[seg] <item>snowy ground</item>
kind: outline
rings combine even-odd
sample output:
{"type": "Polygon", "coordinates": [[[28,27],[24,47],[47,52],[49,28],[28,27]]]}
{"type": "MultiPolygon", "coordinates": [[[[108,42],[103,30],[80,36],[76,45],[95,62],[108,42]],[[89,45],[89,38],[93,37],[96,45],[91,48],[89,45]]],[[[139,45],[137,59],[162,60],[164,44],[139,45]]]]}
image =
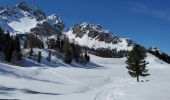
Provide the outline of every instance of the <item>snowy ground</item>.
{"type": "Polygon", "coordinates": [[[34,61],[26,59],[27,63],[26,62],[27,67],[19,67],[0,63],[0,99],[10,99],[33,100],[40,100],[38,99],[45,100],[169,100],[170,98],[170,65],[167,64],[159,60],[152,55],[149,54],[147,60],[151,63],[148,65],[150,76],[145,78],[141,78],[142,82],[137,83],[135,78],[134,79],[129,76],[125,67],[124,58],[120,59],[108,58],[102,58],[91,55],[91,63],[87,65],[81,65],[74,63],[71,65],[67,65],[58,60],[54,58],[55,63],[51,64],[45,63],[39,64],[34,61]]]}

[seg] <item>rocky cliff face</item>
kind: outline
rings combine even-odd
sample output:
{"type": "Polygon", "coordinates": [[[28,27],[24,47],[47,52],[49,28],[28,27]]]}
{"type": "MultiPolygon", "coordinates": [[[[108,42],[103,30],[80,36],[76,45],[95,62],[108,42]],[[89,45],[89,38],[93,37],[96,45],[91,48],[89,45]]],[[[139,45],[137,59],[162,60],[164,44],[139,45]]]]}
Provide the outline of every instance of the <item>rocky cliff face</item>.
{"type": "MultiPolygon", "coordinates": [[[[45,37],[50,37],[54,35],[58,36],[62,34],[65,26],[63,21],[60,18],[60,17],[54,14],[47,16],[46,15],[41,9],[31,4],[29,4],[25,2],[22,2],[18,4],[19,5],[4,7],[6,8],[0,7],[0,27],[1,27],[6,31],[8,31],[12,34],[26,34],[28,40],[32,46],[39,47],[43,47],[42,44],[43,42],[44,46],[48,39],[48,38],[45,37]],[[34,45],[33,40],[39,41],[38,44],[34,45]]],[[[101,56],[108,57],[121,57],[125,56],[127,52],[131,50],[133,47],[134,43],[132,40],[124,38],[120,38],[109,31],[104,29],[102,26],[93,24],[85,23],[86,22],[79,24],[78,24],[72,27],[69,32],[66,33],[67,37],[68,36],[71,41],[73,40],[78,44],[84,48],[88,49],[91,53],[101,56]]]]}
{"type": "Polygon", "coordinates": [[[42,10],[35,6],[31,4],[27,4],[26,2],[22,2],[17,5],[13,6],[9,6],[5,8],[1,7],[0,10],[0,28],[1,26],[4,30],[9,31],[13,34],[20,34],[35,33],[39,35],[49,36],[54,35],[61,35],[62,32],[64,28],[65,27],[63,22],[60,18],[60,17],[54,14],[49,16],[46,16],[44,12],[42,10]]]}
{"type": "Polygon", "coordinates": [[[75,42],[83,47],[84,47],[90,51],[88,52],[94,52],[92,53],[99,56],[108,57],[124,57],[128,52],[128,51],[132,50],[133,47],[135,43],[131,40],[126,38],[120,38],[108,30],[105,30],[103,27],[99,25],[91,24],[84,22],[85,23],[78,24],[73,26],[69,31],[65,33],[68,37],[70,40],[75,42]]]}
{"type": "Polygon", "coordinates": [[[121,50],[131,50],[134,44],[134,42],[132,40],[124,38],[120,38],[112,33],[108,30],[104,30],[104,28],[103,27],[99,25],[91,24],[85,22],[81,24],[78,24],[72,27],[69,32],[66,33],[66,34],[72,41],[73,39],[81,45],[86,46],[90,48],[98,49],[99,48],[105,48],[116,49],[120,51],[121,50]]]}
{"type": "Polygon", "coordinates": [[[110,31],[104,30],[103,29],[100,25],[89,24],[87,23],[82,23],[82,24],[74,26],[72,29],[73,31],[73,35],[74,33],[76,38],[77,37],[81,38],[85,35],[83,34],[87,34],[89,36],[87,37],[94,38],[95,38],[99,40],[100,41],[104,41],[106,43],[115,43],[119,42],[119,38],[116,36],[112,35],[112,33],[110,31]]]}

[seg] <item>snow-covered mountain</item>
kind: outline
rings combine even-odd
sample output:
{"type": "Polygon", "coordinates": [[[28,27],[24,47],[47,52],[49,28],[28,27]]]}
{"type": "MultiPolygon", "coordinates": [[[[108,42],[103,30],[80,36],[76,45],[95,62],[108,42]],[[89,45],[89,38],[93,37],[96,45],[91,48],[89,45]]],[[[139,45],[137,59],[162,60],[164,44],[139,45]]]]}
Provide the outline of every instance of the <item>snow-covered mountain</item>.
{"type": "Polygon", "coordinates": [[[107,48],[111,50],[114,49],[118,50],[116,51],[120,51],[124,50],[129,51],[133,48],[134,42],[131,40],[127,38],[120,38],[108,30],[106,30],[101,26],[97,24],[98,25],[92,24],[90,24],[86,22],[80,24],[78,24],[72,27],[69,31],[65,33],[72,42],[73,40],[79,44],[79,45],[93,49],[98,49],[102,48],[107,49],[107,48]]]}
{"type": "Polygon", "coordinates": [[[160,49],[155,46],[152,46],[148,49],[153,52],[158,52],[160,54],[164,53],[160,50],[160,49]]]}
{"type": "Polygon", "coordinates": [[[6,31],[8,31],[14,34],[22,34],[33,33],[47,35],[60,34],[64,27],[64,24],[62,20],[57,15],[53,14],[49,16],[46,16],[44,12],[42,10],[35,6],[31,4],[27,4],[26,2],[22,2],[17,5],[14,6],[0,7],[0,27],[1,27],[6,31]]]}
{"type": "Polygon", "coordinates": [[[157,46],[153,46],[148,49],[149,53],[150,53],[154,55],[160,59],[170,64],[170,56],[156,47],[157,46]]]}
{"type": "MultiPolygon", "coordinates": [[[[146,61],[150,63],[146,66],[150,75],[144,78],[140,77],[140,82],[136,82],[135,78],[130,77],[127,71],[124,54],[125,54],[131,50],[135,44],[132,40],[118,37],[111,32],[98,25],[86,23],[78,24],[74,26],[68,32],[64,33],[69,37],[70,41],[78,43],[83,47],[88,47],[90,51],[96,50],[96,55],[88,54],[90,58],[90,63],[79,63],[70,57],[73,61],[69,64],[64,63],[63,58],[64,54],[61,47],[63,41],[55,41],[59,38],[55,34],[62,34],[64,26],[64,24],[60,17],[54,14],[49,16],[47,16],[38,8],[30,4],[22,2],[15,6],[9,6],[4,8],[0,7],[0,26],[6,31],[8,31],[12,34],[20,34],[35,33],[30,35],[31,37],[25,38],[26,42],[21,40],[21,47],[30,43],[32,48],[29,47],[21,48],[22,54],[18,57],[16,51],[11,53],[13,58],[23,57],[19,64],[24,67],[22,67],[11,65],[5,61],[5,50],[11,51],[10,49],[18,43],[18,42],[13,45],[8,45],[14,43],[13,39],[8,43],[10,39],[3,41],[3,36],[7,36],[9,35],[0,34],[1,35],[0,48],[0,99],[5,100],[3,99],[35,100],[170,100],[170,77],[170,65],[163,61],[162,57],[170,61],[170,59],[162,55],[164,53],[154,46],[148,50],[146,61]],[[52,49],[47,46],[47,45],[50,44],[60,48],[52,49]],[[121,58],[104,58],[98,56],[111,57],[123,57],[121,58]],[[46,36],[42,38],[34,36],[36,34],[46,36]],[[39,47],[41,43],[46,46],[39,47]],[[37,62],[38,58],[42,60],[37,62]],[[7,46],[7,50],[3,48],[7,46]]],[[[79,57],[84,60],[83,52],[79,57]]],[[[67,42],[68,49],[73,50],[67,42]]],[[[72,56],[75,52],[68,52],[72,56]]]]}

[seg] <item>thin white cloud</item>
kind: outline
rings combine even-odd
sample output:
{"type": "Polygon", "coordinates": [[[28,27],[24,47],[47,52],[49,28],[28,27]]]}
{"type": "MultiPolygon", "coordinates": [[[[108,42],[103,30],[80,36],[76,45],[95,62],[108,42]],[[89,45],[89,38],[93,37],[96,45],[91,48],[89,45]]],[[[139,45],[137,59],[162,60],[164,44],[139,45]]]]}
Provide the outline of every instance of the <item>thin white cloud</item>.
{"type": "Polygon", "coordinates": [[[160,9],[157,8],[155,9],[141,3],[129,3],[130,7],[131,7],[131,11],[135,12],[136,13],[141,13],[149,15],[153,17],[157,18],[170,22],[170,9],[164,9],[158,8],[160,9]]]}

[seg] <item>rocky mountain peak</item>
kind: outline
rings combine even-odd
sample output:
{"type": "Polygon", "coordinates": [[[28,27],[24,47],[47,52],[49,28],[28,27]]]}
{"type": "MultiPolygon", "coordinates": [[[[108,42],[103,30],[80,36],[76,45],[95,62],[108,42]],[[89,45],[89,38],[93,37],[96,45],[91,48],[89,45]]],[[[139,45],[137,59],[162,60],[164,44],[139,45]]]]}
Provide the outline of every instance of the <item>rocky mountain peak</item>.
{"type": "Polygon", "coordinates": [[[152,46],[148,49],[153,52],[157,52],[161,54],[164,53],[162,51],[155,46],[152,46]]]}
{"type": "Polygon", "coordinates": [[[30,7],[26,2],[20,2],[18,5],[18,6],[21,10],[28,11],[29,11],[30,7]]]}
{"type": "Polygon", "coordinates": [[[72,29],[74,34],[76,34],[76,37],[80,37],[80,39],[83,35],[84,37],[84,34],[87,34],[88,36],[89,37],[97,39],[100,41],[105,41],[107,43],[115,43],[119,42],[119,38],[111,33],[109,30],[105,30],[103,27],[98,24],[90,24],[86,22],[83,23],[75,25],[72,29]]]}
{"type": "Polygon", "coordinates": [[[124,38],[120,38],[112,33],[111,31],[107,30],[104,29],[101,25],[97,24],[90,24],[86,22],[82,22],[84,23],[77,24],[72,27],[69,32],[66,33],[66,34],[71,40],[73,39],[81,45],[87,47],[95,49],[106,48],[113,49],[117,49],[118,51],[125,50],[131,50],[134,44],[134,42],[132,40],[124,38]]]}
{"type": "Polygon", "coordinates": [[[36,18],[37,21],[44,20],[46,17],[45,13],[39,8],[31,4],[24,2],[20,2],[17,6],[22,10],[31,14],[37,17],[36,18]]]}
{"type": "Polygon", "coordinates": [[[16,33],[19,34],[36,33],[40,35],[44,35],[46,36],[50,35],[61,34],[65,26],[64,27],[64,23],[60,18],[60,17],[54,14],[49,16],[46,16],[44,12],[39,8],[31,4],[25,2],[21,2],[17,5],[9,6],[5,7],[1,7],[0,10],[0,27],[2,27],[6,32],[7,30],[10,32],[16,34],[16,33]]]}

